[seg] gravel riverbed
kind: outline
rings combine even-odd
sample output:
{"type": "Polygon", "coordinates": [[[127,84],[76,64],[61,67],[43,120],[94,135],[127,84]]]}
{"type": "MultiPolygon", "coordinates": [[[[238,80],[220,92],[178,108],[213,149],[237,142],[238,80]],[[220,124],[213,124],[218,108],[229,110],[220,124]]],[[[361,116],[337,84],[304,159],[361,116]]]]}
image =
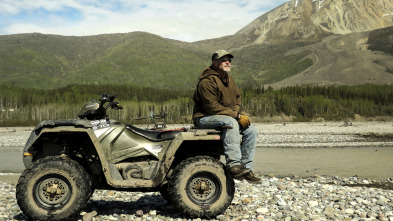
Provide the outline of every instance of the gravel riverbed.
{"type": "MultiPolygon", "coordinates": [[[[259,135],[257,143],[257,147],[331,147],[384,146],[393,146],[393,122],[372,122],[355,122],[346,124],[343,122],[330,122],[308,123],[257,123],[253,124],[257,127],[259,135]]],[[[25,144],[33,128],[34,127],[0,127],[0,147],[23,147],[25,144]]],[[[168,128],[179,128],[185,125],[169,125],[168,128]]]]}
{"type": "MultiPolygon", "coordinates": [[[[283,177],[276,177],[272,175],[264,175],[262,184],[250,184],[244,181],[236,181],[236,191],[234,200],[225,213],[210,220],[259,220],[384,220],[393,221],[393,180],[389,178],[382,180],[361,179],[357,177],[327,177],[316,175],[309,177],[301,177],[294,175],[283,177]]],[[[392,134],[393,122],[364,122],[354,123],[350,126],[339,122],[317,123],[256,124],[259,134],[258,147],[327,147],[386,146],[393,147],[392,134]]],[[[87,207],[76,220],[90,221],[113,220],[139,220],[143,221],[156,220],[204,220],[197,218],[188,218],[183,216],[178,212],[157,193],[148,193],[96,190],[87,207]]],[[[20,211],[15,198],[15,184],[6,181],[0,181],[0,220],[27,220],[26,216],[20,211]]],[[[22,147],[30,134],[32,128],[0,128],[0,147],[22,147]]]]}
{"type": "MultiPolygon", "coordinates": [[[[224,214],[219,215],[211,220],[259,220],[378,220],[393,220],[393,191],[386,188],[392,188],[392,179],[381,181],[375,181],[353,177],[347,178],[314,176],[310,178],[290,177],[279,178],[272,176],[264,176],[262,185],[250,184],[245,181],[236,181],[236,191],[234,200],[224,214]]],[[[187,220],[204,220],[197,218],[192,219],[183,216],[179,213],[157,193],[140,193],[100,190],[96,190],[87,207],[76,220],[90,221],[119,220],[124,221],[139,220],[143,221],[158,220],[182,221],[187,220]]],[[[28,220],[21,212],[15,201],[15,186],[0,182],[0,220],[28,220]]]]}

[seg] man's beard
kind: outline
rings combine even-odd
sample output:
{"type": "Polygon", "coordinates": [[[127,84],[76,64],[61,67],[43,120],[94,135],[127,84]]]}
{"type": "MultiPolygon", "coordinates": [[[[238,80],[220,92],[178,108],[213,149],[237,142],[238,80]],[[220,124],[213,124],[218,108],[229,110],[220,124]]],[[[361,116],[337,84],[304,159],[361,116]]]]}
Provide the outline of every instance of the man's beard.
{"type": "Polygon", "coordinates": [[[230,72],[230,69],[232,68],[228,67],[224,67],[223,70],[227,72],[230,72]]]}

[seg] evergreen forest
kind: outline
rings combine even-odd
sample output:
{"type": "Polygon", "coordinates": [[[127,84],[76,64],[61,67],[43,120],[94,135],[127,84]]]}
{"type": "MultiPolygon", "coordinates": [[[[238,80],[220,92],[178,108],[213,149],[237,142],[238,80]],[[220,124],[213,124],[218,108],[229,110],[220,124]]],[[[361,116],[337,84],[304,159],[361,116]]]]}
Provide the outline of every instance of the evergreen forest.
{"type": "MultiPolygon", "coordinates": [[[[191,118],[193,109],[193,89],[187,90],[157,89],[145,87],[122,85],[73,85],[55,89],[40,89],[0,86],[0,126],[33,126],[44,120],[53,119],[76,119],[81,106],[92,100],[98,100],[102,93],[116,95],[117,100],[124,109],[120,110],[108,110],[109,117],[118,119],[125,123],[137,124],[144,123],[134,119],[150,116],[149,107],[155,107],[155,114],[160,114],[166,107],[167,113],[166,123],[192,124],[191,118]]],[[[242,112],[250,116],[254,122],[261,122],[266,117],[285,115],[292,116],[294,121],[310,121],[320,118],[331,121],[335,121],[351,119],[356,114],[364,117],[393,116],[393,85],[360,85],[358,86],[295,86],[278,89],[259,87],[247,87],[241,89],[242,94],[243,108],[242,112]]]]}

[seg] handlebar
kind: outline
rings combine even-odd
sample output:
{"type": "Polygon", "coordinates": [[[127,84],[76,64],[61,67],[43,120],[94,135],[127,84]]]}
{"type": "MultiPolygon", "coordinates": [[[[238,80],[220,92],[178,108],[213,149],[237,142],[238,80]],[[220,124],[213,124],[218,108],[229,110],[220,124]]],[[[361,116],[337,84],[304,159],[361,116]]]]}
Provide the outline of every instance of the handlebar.
{"type": "Polygon", "coordinates": [[[121,107],[118,102],[111,102],[104,108],[107,109],[110,107],[117,110],[122,109],[123,109],[122,105],[121,107]]]}
{"type": "Polygon", "coordinates": [[[109,104],[105,106],[105,109],[108,109],[110,107],[117,110],[122,109],[124,108],[118,104],[120,103],[116,101],[113,100],[117,97],[114,95],[108,95],[105,93],[103,93],[101,98],[99,99],[100,103],[100,108],[102,108],[107,101],[108,103],[109,104]]]}

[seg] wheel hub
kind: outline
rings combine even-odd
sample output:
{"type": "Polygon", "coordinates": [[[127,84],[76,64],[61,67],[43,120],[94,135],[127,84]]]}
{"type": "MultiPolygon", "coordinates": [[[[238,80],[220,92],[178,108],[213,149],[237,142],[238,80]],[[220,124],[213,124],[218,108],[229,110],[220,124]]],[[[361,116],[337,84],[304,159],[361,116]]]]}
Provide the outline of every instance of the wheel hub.
{"type": "Polygon", "coordinates": [[[56,178],[48,178],[50,179],[46,179],[39,183],[36,190],[36,194],[39,201],[43,203],[44,205],[51,206],[55,205],[60,204],[67,201],[68,200],[70,196],[70,192],[69,187],[66,182],[60,179],[56,178]]]}
{"type": "Polygon", "coordinates": [[[193,188],[195,193],[201,195],[203,195],[208,194],[208,193],[211,189],[210,184],[206,179],[202,179],[198,181],[197,181],[193,188]]]}
{"type": "Polygon", "coordinates": [[[199,201],[205,201],[210,199],[215,193],[216,186],[215,185],[210,179],[203,177],[197,177],[192,180],[190,184],[191,184],[191,193],[194,199],[198,200],[199,201]]]}
{"type": "Polygon", "coordinates": [[[64,190],[64,186],[60,184],[60,186],[55,180],[55,184],[53,184],[48,187],[44,187],[43,190],[44,191],[46,191],[46,194],[45,194],[50,200],[54,200],[55,198],[59,198],[63,196],[65,192],[64,190]]]}

